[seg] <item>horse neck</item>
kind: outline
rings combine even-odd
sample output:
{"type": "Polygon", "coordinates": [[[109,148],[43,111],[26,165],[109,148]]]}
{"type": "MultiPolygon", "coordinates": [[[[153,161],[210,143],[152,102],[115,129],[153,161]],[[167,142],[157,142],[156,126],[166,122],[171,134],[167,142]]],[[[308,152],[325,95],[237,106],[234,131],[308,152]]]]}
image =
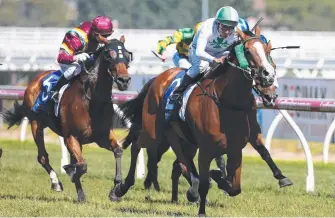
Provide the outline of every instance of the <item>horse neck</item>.
{"type": "Polygon", "coordinates": [[[98,78],[96,82],[95,87],[92,94],[92,100],[95,101],[107,103],[111,102],[111,93],[113,85],[113,81],[112,76],[111,78],[108,72],[107,74],[108,68],[108,64],[104,63],[103,63],[101,64],[100,65],[98,74],[98,78]]]}
{"type": "Polygon", "coordinates": [[[232,66],[228,65],[228,66],[224,72],[220,72],[220,74],[215,80],[215,85],[214,83],[216,93],[220,100],[220,102],[234,106],[239,107],[243,107],[248,104],[249,104],[251,95],[252,85],[252,80],[248,79],[244,74],[244,72],[232,66]]]}
{"type": "Polygon", "coordinates": [[[103,103],[107,103],[111,102],[111,92],[113,85],[113,81],[112,79],[107,72],[108,70],[108,63],[101,61],[101,57],[99,56],[95,62],[95,64],[87,75],[81,77],[83,83],[88,80],[90,90],[91,94],[91,102],[98,103],[96,102],[103,103]]]}

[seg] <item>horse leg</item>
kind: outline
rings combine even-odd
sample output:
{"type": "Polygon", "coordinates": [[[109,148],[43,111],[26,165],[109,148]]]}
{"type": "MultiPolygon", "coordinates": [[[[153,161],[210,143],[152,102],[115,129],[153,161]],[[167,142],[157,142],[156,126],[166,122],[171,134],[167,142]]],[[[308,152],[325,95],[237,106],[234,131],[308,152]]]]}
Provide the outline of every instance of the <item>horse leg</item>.
{"type": "Polygon", "coordinates": [[[253,147],[260,155],[262,158],[268,165],[273,173],[274,179],[275,177],[278,181],[279,185],[281,188],[284,187],[289,186],[293,184],[288,178],[283,175],[281,171],[274,162],[270,154],[264,145],[263,140],[262,142],[261,134],[257,134],[257,137],[251,137],[249,141],[250,143],[253,147]]]}
{"type": "Polygon", "coordinates": [[[114,154],[116,166],[116,171],[114,181],[114,185],[116,185],[120,183],[122,183],[122,177],[121,166],[123,150],[121,146],[118,143],[116,139],[116,137],[113,131],[111,129],[110,131],[109,140],[111,145],[110,150],[112,150],[114,154]]]}
{"type": "Polygon", "coordinates": [[[176,155],[180,165],[183,169],[181,169],[182,173],[184,174],[188,181],[190,181],[191,186],[187,192],[187,197],[190,202],[194,202],[198,200],[199,198],[198,190],[199,184],[199,179],[197,175],[196,169],[193,162],[193,158],[195,154],[194,150],[188,151],[190,150],[184,150],[188,148],[186,144],[182,147],[181,146],[181,138],[171,129],[165,130],[166,137],[168,141],[176,155]],[[186,175],[190,176],[190,180],[186,175]]]}
{"type": "Polygon", "coordinates": [[[75,185],[77,193],[78,201],[83,203],[86,199],[86,197],[82,187],[80,179],[82,175],[86,173],[87,171],[87,165],[84,160],[82,156],[82,146],[74,136],[71,135],[63,138],[67,147],[70,153],[71,157],[71,162],[70,164],[63,167],[66,172],[70,177],[71,180],[75,185]]]}
{"type": "Polygon", "coordinates": [[[37,160],[47,172],[49,175],[51,183],[51,189],[58,192],[63,191],[63,186],[56,173],[51,166],[49,162],[48,154],[45,148],[43,126],[35,120],[31,122],[31,128],[33,137],[38,149],[38,153],[37,160]]]}
{"type": "Polygon", "coordinates": [[[200,199],[200,205],[198,213],[199,216],[206,216],[206,214],[205,209],[207,200],[206,199],[208,193],[209,187],[209,170],[212,159],[208,153],[207,152],[209,151],[205,150],[202,150],[200,147],[198,157],[198,163],[200,179],[199,191],[200,199]]]}
{"type": "MultiPolygon", "coordinates": [[[[174,203],[178,203],[178,195],[179,183],[179,179],[182,174],[181,165],[180,167],[180,163],[177,158],[173,163],[172,176],[171,174],[172,184],[172,196],[171,201],[174,203]]],[[[192,183],[191,179],[190,174],[186,173],[187,174],[183,174],[183,175],[189,184],[191,188],[192,185],[192,183]]]]}
{"type": "MultiPolygon", "coordinates": [[[[115,168],[114,187],[118,186],[117,185],[122,183],[122,177],[121,166],[123,150],[121,146],[118,143],[115,135],[113,131],[111,129],[109,132],[108,142],[107,144],[104,140],[99,143],[98,143],[100,147],[106,148],[108,150],[113,152],[114,153],[115,163],[116,163],[115,168]]],[[[115,195],[114,189],[112,189],[109,194],[109,198],[111,201],[115,201],[119,200],[119,197],[115,195]]]]}
{"type": "Polygon", "coordinates": [[[228,155],[227,164],[227,179],[231,184],[231,189],[227,190],[226,190],[230,197],[231,196],[235,196],[241,193],[241,187],[240,183],[241,179],[242,159],[242,150],[236,150],[233,148],[235,150],[228,150],[227,157],[228,155]]]}
{"type": "Polygon", "coordinates": [[[238,195],[241,191],[240,184],[240,178],[242,158],[242,151],[234,151],[228,150],[227,171],[227,176],[225,179],[222,175],[222,172],[219,170],[212,170],[210,171],[210,175],[213,180],[217,182],[218,186],[218,188],[222,190],[227,194],[230,196],[234,196],[238,195]]]}
{"type": "Polygon", "coordinates": [[[199,175],[196,168],[193,160],[195,156],[197,151],[197,147],[193,146],[191,147],[183,146],[182,149],[183,153],[184,153],[187,160],[190,165],[190,173],[188,174],[184,174],[184,176],[190,185],[191,187],[188,189],[187,194],[187,198],[189,202],[194,202],[199,201],[200,197],[199,196],[199,185],[200,181],[199,179],[199,175]]]}
{"type": "MultiPolygon", "coordinates": [[[[198,200],[199,199],[198,188],[199,181],[197,178],[199,177],[197,172],[193,161],[191,162],[191,166],[192,172],[190,173],[184,173],[183,175],[185,179],[186,179],[190,186],[190,187],[187,193],[187,197],[189,201],[190,202],[194,202],[198,200]]],[[[177,158],[173,163],[172,176],[171,174],[172,184],[172,202],[177,203],[178,201],[178,193],[179,179],[182,174],[180,163],[177,158]]]]}
{"type": "MultiPolygon", "coordinates": [[[[151,146],[146,149],[147,151],[148,160],[147,163],[147,169],[148,171],[147,176],[144,182],[144,187],[148,192],[151,187],[151,186],[154,181],[158,184],[157,180],[158,174],[157,176],[157,171],[158,165],[157,167],[158,161],[158,156],[157,158],[158,152],[158,150],[157,146],[151,146]]],[[[160,187],[158,187],[158,190],[156,189],[158,191],[160,191],[160,187]]]]}
{"type": "MultiPolygon", "coordinates": [[[[158,172],[158,163],[160,162],[163,155],[170,147],[170,146],[167,140],[165,139],[161,141],[158,146],[157,163],[156,162],[157,167],[157,171],[155,172],[158,172]]],[[[153,183],[154,188],[156,191],[160,191],[160,186],[158,182],[158,173],[155,173],[156,177],[154,177],[152,181],[153,183]]]]}
{"type": "Polygon", "coordinates": [[[141,147],[138,146],[137,142],[134,142],[133,140],[131,147],[131,162],[128,174],[125,180],[125,182],[124,184],[120,183],[116,184],[116,185],[112,191],[111,189],[110,196],[110,200],[112,200],[112,202],[115,198],[119,198],[126,194],[130,187],[134,185],[135,183],[135,176],[136,166],[138,155],[140,151],[141,147]]]}
{"type": "Polygon", "coordinates": [[[171,201],[175,203],[179,202],[178,201],[178,192],[179,178],[181,175],[182,174],[178,159],[176,159],[173,163],[172,176],[171,174],[172,184],[172,197],[171,201]]]}
{"type": "MultiPolygon", "coordinates": [[[[200,184],[199,176],[197,172],[196,168],[192,157],[192,159],[189,159],[191,170],[188,178],[187,174],[185,175],[184,176],[190,184],[192,186],[188,189],[187,194],[187,198],[189,202],[195,202],[199,201],[199,182],[200,184]]],[[[208,182],[209,184],[209,179],[208,182]]]]}
{"type": "Polygon", "coordinates": [[[146,191],[146,195],[145,199],[147,200],[151,200],[150,188],[151,188],[152,183],[156,183],[156,188],[157,188],[158,185],[158,190],[156,191],[160,191],[160,188],[157,180],[158,174],[157,176],[157,171],[158,165],[157,167],[158,161],[158,156],[157,158],[158,152],[158,144],[154,144],[156,145],[151,146],[146,149],[148,157],[147,166],[148,171],[147,176],[144,182],[144,186],[146,191]]]}

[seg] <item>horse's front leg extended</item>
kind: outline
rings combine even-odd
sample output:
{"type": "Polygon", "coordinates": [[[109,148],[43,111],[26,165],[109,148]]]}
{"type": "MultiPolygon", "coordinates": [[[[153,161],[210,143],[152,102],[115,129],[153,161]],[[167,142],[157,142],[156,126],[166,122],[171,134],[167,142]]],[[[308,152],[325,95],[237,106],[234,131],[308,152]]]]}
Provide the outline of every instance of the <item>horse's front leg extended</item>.
{"type": "Polygon", "coordinates": [[[249,141],[253,148],[259,153],[263,160],[267,163],[273,174],[274,178],[276,178],[278,181],[280,188],[288,186],[293,185],[293,183],[287,177],[283,175],[281,171],[277,166],[273,160],[269,152],[264,145],[263,141],[262,140],[261,134],[257,134],[257,137],[253,136],[250,137],[249,141]]]}
{"type": "Polygon", "coordinates": [[[122,182],[122,178],[121,165],[123,151],[122,147],[118,144],[117,140],[113,131],[111,130],[110,129],[109,139],[111,147],[112,152],[113,151],[115,159],[116,165],[116,171],[114,181],[114,185],[118,184],[122,182]]]}
{"type": "Polygon", "coordinates": [[[131,149],[131,162],[127,177],[126,176],[125,182],[124,184],[120,183],[116,184],[116,185],[110,192],[109,196],[111,201],[113,201],[117,200],[124,195],[125,195],[131,186],[134,185],[135,181],[135,175],[137,159],[139,153],[141,148],[134,142],[132,142],[131,149]]]}

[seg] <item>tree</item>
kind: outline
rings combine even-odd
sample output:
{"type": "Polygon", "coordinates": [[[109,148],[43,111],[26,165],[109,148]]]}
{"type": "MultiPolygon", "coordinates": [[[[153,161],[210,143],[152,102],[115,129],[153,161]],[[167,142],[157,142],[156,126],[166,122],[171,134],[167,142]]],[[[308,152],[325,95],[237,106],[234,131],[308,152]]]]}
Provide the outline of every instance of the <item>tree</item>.
{"type": "Polygon", "coordinates": [[[4,0],[0,8],[0,14],[1,18],[0,23],[1,25],[10,26],[55,26],[53,27],[62,26],[68,26],[68,21],[66,16],[67,8],[64,1],[58,0],[26,0],[22,1],[14,0],[4,0]]]}
{"type": "MultiPolygon", "coordinates": [[[[201,0],[98,0],[94,1],[82,0],[78,0],[78,7],[80,11],[80,15],[79,20],[84,20],[91,19],[97,15],[107,15],[118,20],[120,24],[120,28],[131,28],[154,29],[175,29],[183,27],[193,27],[196,23],[201,21],[201,0]]],[[[251,4],[252,0],[225,0],[225,4],[222,4],[222,0],[209,0],[210,16],[214,16],[217,9],[225,5],[231,4],[234,7],[244,16],[249,16],[254,14],[251,8],[251,4]]]]}
{"type": "Polygon", "coordinates": [[[290,0],[289,2],[284,0],[266,0],[266,12],[268,16],[273,20],[271,25],[278,29],[284,27],[294,30],[314,31],[318,30],[327,31],[331,31],[335,29],[335,23],[333,22],[335,19],[335,1],[331,0],[317,0],[319,1],[311,0],[290,0]]]}

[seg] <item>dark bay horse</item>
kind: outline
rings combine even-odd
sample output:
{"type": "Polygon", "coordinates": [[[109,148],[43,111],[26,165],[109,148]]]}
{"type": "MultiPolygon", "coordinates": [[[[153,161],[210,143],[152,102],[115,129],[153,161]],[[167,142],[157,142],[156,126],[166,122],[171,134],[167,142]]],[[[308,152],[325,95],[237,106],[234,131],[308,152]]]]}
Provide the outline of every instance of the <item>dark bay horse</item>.
{"type": "MultiPolygon", "coordinates": [[[[226,153],[228,157],[227,167],[228,181],[221,178],[213,178],[229,195],[234,196],[241,193],[240,182],[242,151],[250,137],[250,128],[248,118],[248,112],[255,106],[252,93],[253,81],[256,80],[256,87],[270,87],[274,81],[275,71],[268,58],[270,48],[259,40],[260,30],[257,26],[255,36],[251,32],[245,33],[237,31],[241,40],[232,46],[230,55],[225,63],[219,67],[197,84],[189,98],[185,114],[186,122],[178,122],[166,123],[164,114],[163,97],[166,90],[181,68],[175,68],[168,70],[159,75],[152,83],[147,92],[140,93],[133,103],[121,108],[128,119],[135,118],[137,113],[142,113],[142,128],[138,140],[132,147],[132,155],[131,166],[124,184],[118,184],[114,189],[117,196],[123,196],[134,183],[134,177],[136,161],[140,147],[158,146],[163,141],[168,141],[183,166],[182,171],[189,173],[194,187],[193,191],[198,191],[199,186],[200,202],[199,215],[205,214],[205,205],[209,184],[209,167],[211,162],[217,155],[226,153]],[[247,61],[250,68],[241,68],[238,63],[236,46],[243,47],[243,55],[247,61]],[[198,161],[199,165],[200,185],[192,159],[189,159],[191,153],[199,147],[198,161]],[[197,145],[192,147],[180,147],[181,138],[197,145]],[[143,108],[139,109],[135,103],[144,99],[143,108]]],[[[259,89],[263,94],[266,89],[259,89]]],[[[192,194],[192,189],[187,192],[192,194]]]]}
{"type": "MultiPolygon", "coordinates": [[[[262,140],[261,130],[257,120],[257,109],[255,105],[251,110],[248,111],[248,119],[250,127],[250,136],[248,141],[252,146],[260,155],[265,162],[267,163],[271,170],[275,179],[277,179],[280,187],[285,187],[293,184],[288,178],[284,176],[272,159],[270,154],[267,149],[266,149],[262,140]]],[[[162,155],[171,147],[167,140],[162,140],[158,146],[151,146],[147,147],[147,154],[148,158],[147,167],[148,172],[144,183],[145,189],[149,189],[153,183],[154,188],[158,191],[161,189],[157,179],[158,175],[157,168],[158,168],[157,164],[161,159],[162,155]]],[[[131,143],[135,144],[140,134],[140,131],[142,127],[142,119],[140,119],[142,112],[137,109],[137,114],[130,117],[133,124],[123,144],[123,149],[127,148],[131,143]]],[[[178,188],[179,178],[181,174],[181,170],[177,159],[173,164],[173,168],[171,177],[172,181],[172,202],[178,202],[178,188]]],[[[125,103],[121,108],[124,108],[129,111],[128,105],[131,105],[135,103],[138,108],[143,108],[144,99],[151,85],[155,78],[154,78],[148,82],[142,90],[138,97],[125,103]]],[[[275,93],[275,86],[264,88],[259,85],[256,90],[262,90],[260,94],[265,105],[270,106],[274,99],[276,98],[275,93]]],[[[213,174],[217,174],[222,173],[222,167],[225,171],[225,163],[223,157],[216,158],[217,164],[221,171],[212,171],[213,174]]],[[[270,41],[267,47],[267,54],[270,55],[272,46],[270,41]]],[[[276,68],[275,63],[270,59],[274,68],[276,68]]],[[[189,177],[187,177],[188,182],[191,182],[189,177]]],[[[197,153],[195,151],[193,155],[197,153]]]]}
{"type": "MultiPolygon", "coordinates": [[[[277,180],[280,188],[292,185],[293,183],[285,176],[282,173],[273,160],[270,154],[264,145],[261,133],[261,129],[257,121],[257,108],[253,107],[249,112],[248,116],[249,118],[250,131],[250,136],[248,141],[253,148],[257,151],[262,158],[268,165],[273,173],[273,177],[277,180]]],[[[147,148],[147,159],[148,157],[147,166],[147,175],[144,182],[145,189],[150,189],[153,184],[156,191],[160,191],[160,186],[158,180],[158,165],[163,155],[170,147],[169,141],[162,141],[160,145],[147,148]]],[[[172,175],[171,174],[172,183],[172,202],[178,202],[178,190],[179,178],[182,174],[178,159],[177,158],[173,164],[172,175]]],[[[133,121],[134,128],[131,128],[123,144],[123,148],[125,149],[132,143],[136,143],[139,136],[140,131],[142,124],[142,120],[137,119],[133,121]],[[134,122],[139,122],[135,126],[134,122]]],[[[226,177],[224,157],[220,156],[215,159],[220,170],[216,171],[212,171],[212,173],[221,174],[224,178],[226,177]]],[[[143,102],[138,102],[138,107],[143,107],[143,102]]],[[[274,92],[273,87],[270,87],[269,93],[274,92]]],[[[187,179],[189,183],[191,182],[188,177],[187,179]]],[[[196,155],[195,151],[193,155],[196,155]]],[[[125,104],[132,103],[130,102],[125,104]]]]}
{"type": "MultiPolygon", "coordinates": [[[[275,179],[277,179],[280,188],[292,185],[293,184],[288,178],[283,175],[281,171],[274,162],[270,154],[264,145],[262,140],[261,129],[257,120],[257,110],[254,106],[248,115],[249,119],[249,123],[251,131],[249,141],[251,145],[259,154],[266,163],[267,163],[271,170],[275,179]]],[[[164,141],[158,146],[152,146],[147,148],[147,155],[148,159],[147,164],[147,168],[148,172],[144,182],[145,189],[150,189],[153,184],[156,191],[160,191],[160,186],[157,179],[158,175],[157,171],[158,167],[157,165],[160,161],[163,155],[170,147],[168,141],[164,141]]],[[[178,183],[181,172],[180,168],[178,164],[178,159],[173,164],[173,168],[171,177],[172,181],[172,201],[174,202],[178,201],[178,183]]],[[[257,91],[265,88],[258,86],[255,90],[262,98],[265,105],[271,107],[271,106],[276,98],[276,90],[275,86],[268,87],[261,92],[257,91]]],[[[137,119],[132,121],[132,123],[139,122],[130,131],[123,145],[126,149],[133,141],[136,142],[139,136],[139,131],[142,125],[142,119],[137,119]]],[[[223,156],[215,158],[216,164],[225,178],[225,162],[223,156]]],[[[277,68],[270,55],[272,49],[271,40],[268,43],[269,60],[275,69],[277,68]]],[[[137,103],[138,107],[143,107],[143,101],[138,101],[137,103]]],[[[131,104],[131,102],[127,102],[124,106],[131,104]]],[[[152,80],[147,83],[152,83],[152,80]]]]}
{"type": "MultiPolygon", "coordinates": [[[[112,87],[115,82],[119,90],[123,91],[127,89],[129,84],[130,78],[128,74],[128,65],[131,60],[131,53],[126,50],[124,46],[124,36],[120,40],[114,39],[110,41],[100,36],[101,41],[105,42],[105,46],[94,53],[94,61],[89,68],[84,63],[82,72],[73,81],[70,87],[65,90],[59,106],[59,118],[55,116],[51,109],[50,114],[37,114],[31,111],[32,108],[40,92],[43,78],[54,71],[47,71],[42,73],[35,77],[25,90],[24,99],[21,106],[17,101],[14,105],[14,112],[7,111],[2,114],[5,121],[9,124],[9,128],[16,124],[19,125],[22,118],[26,116],[30,120],[33,137],[38,149],[38,153],[37,160],[48,173],[51,181],[51,188],[56,191],[63,191],[63,186],[49,162],[48,154],[45,147],[43,129],[48,127],[59,135],[64,137],[64,141],[71,156],[71,164],[63,167],[75,185],[79,201],[85,201],[86,198],[81,184],[80,177],[87,172],[87,165],[82,154],[82,145],[94,142],[101,147],[113,152],[116,160],[116,171],[114,182],[116,184],[122,182],[121,171],[121,165],[122,149],[119,145],[112,130],[112,120],[114,112],[111,97],[112,87]]],[[[111,192],[109,198],[117,201],[117,197],[111,192]]]]}

